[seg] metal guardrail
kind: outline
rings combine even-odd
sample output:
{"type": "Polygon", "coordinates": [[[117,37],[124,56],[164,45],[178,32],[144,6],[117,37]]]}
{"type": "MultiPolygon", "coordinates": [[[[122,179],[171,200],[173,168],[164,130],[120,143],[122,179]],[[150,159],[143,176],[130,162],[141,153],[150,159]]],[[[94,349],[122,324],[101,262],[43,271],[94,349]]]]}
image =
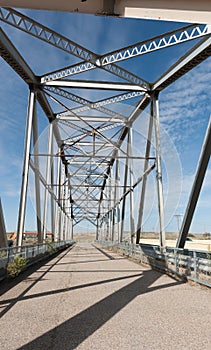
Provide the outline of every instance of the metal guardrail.
{"type": "Polygon", "coordinates": [[[6,268],[9,262],[14,262],[14,259],[17,255],[22,257],[26,259],[27,263],[26,266],[30,265],[35,261],[41,260],[46,254],[51,255],[60,250],[70,246],[76,243],[72,240],[66,240],[68,241],[63,241],[34,245],[18,246],[6,248],[0,248],[0,269],[2,272],[2,274],[0,274],[0,280],[4,278],[6,273],[6,268]]]}
{"type": "Polygon", "coordinates": [[[211,288],[211,252],[207,251],[201,251],[182,249],[166,247],[165,253],[161,251],[159,246],[145,244],[135,245],[130,244],[126,242],[124,243],[119,243],[104,241],[97,241],[100,245],[106,248],[114,250],[118,253],[126,256],[138,261],[138,262],[149,265],[155,268],[158,268],[163,271],[172,273],[184,278],[191,280],[197,283],[205,285],[211,288]]]}

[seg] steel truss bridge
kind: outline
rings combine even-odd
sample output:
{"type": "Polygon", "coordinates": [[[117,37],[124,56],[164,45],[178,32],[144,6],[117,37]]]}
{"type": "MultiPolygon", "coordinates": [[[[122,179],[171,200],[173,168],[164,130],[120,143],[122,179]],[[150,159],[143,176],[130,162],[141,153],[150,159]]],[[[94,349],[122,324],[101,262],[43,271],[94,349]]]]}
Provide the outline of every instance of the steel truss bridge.
{"type": "MultiPolygon", "coordinates": [[[[0,32],[0,55],[24,81],[29,86],[29,94],[24,153],[24,157],[17,234],[17,245],[22,245],[28,192],[29,174],[34,175],[38,242],[45,242],[48,222],[51,222],[51,231],[55,241],[73,238],[73,228],[84,220],[90,221],[96,228],[96,239],[116,241],[123,241],[126,216],[126,199],[129,203],[131,236],[136,235],[136,244],[139,242],[145,205],[146,185],[149,173],[153,173],[156,179],[160,236],[160,246],[165,247],[164,211],[162,173],[162,158],[160,143],[159,93],[210,56],[211,52],[211,26],[205,23],[182,26],[176,30],[100,55],[81,45],[12,8],[2,7],[0,11],[0,21],[7,25],[0,32]],[[5,28],[17,30],[37,39],[75,58],[73,65],[58,69],[39,76],[34,72],[8,37],[5,28]],[[193,46],[154,82],[147,81],[131,72],[126,66],[132,59],[187,42],[192,42],[193,46]],[[150,114],[144,155],[133,154],[133,124],[150,105],[150,114]],[[48,141],[47,150],[42,153],[38,133],[39,121],[38,114],[38,105],[42,108],[48,120],[48,141]],[[100,97],[104,92],[104,97],[97,100],[86,99],[79,94],[71,93],[72,89],[83,92],[92,89],[100,92],[100,97]],[[134,218],[134,189],[140,187],[140,196],[137,223],[134,218]],[[142,172],[138,178],[134,180],[133,171],[134,162],[142,162],[142,172]],[[100,79],[84,79],[85,73],[97,72],[100,79]],[[120,102],[124,102],[125,110],[117,110],[120,102]],[[44,187],[44,197],[40,195],[44,187]],[[46,166],[43,172],[43,161],[46,166]],[[152,137],[154,141],[154,149],[152,145],[152,137]]],[[[183,247],[187,236],[209,159],[211,138],[209,125],[189,202],[176,247],[183,247]]]]}

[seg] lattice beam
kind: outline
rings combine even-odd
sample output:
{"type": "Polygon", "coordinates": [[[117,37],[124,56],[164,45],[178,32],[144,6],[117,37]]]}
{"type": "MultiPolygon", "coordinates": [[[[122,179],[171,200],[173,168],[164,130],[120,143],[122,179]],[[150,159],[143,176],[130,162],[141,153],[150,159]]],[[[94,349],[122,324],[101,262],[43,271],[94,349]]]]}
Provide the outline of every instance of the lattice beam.
{"type": "Polygon", "coordinates": [[[118,62],[149,53],[155,51],[170,47],[179,44],[187,42],[195,39],[200,38],[211,33],[211,25],[205,24],[194,24],[192,25],[186,26],[173,31],[160,35],[156,36],[152,38],[121,49],[107,54],[103,56],[99,59],[98,65],[101,66],[118,62]]]}
{"type": "MultiPolygon", "coordinates": [[[[71,67],[61,74],[66,74],[65,77],[74,74],[81,73],[81,72],[99,67],[99,56],[64,36],[58,33],[34,20],[13,9],[9,8],[5,8],[1,7],[0,10],[0,20],[43,41],[75,56],[80,59],[86,61],[74,66],[72,71],[71,67]]],[[[110,65],[105,68],[105,70],[121,78],[133,83],[140,85],[146,86],[146,81],[125,70],[120,67],[112,65],[110,65]]],[[[43,80],[51,79],[52,78],[43,77],[43,80]]],[[[57,73],[61,75],[60,71],[57,73]]]]}

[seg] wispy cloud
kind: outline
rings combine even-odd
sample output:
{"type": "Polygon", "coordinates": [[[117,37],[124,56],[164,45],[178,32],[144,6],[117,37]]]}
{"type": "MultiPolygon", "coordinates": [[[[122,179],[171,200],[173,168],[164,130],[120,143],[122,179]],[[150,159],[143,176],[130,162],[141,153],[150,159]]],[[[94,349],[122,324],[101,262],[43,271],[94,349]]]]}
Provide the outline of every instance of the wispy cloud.
{"type": "Polygon", "coordinates": [[[211,60],[208,59],[179,80],[161,93],[160,103],[161,109],[161,121],[172,135],[172,137],[177,137],[176,131],[182,127],[185,138],[192,134],[194,127],[200,123],[204,125],[208,115],[211,113],[210,106],[210,102],[211,98],[209,93],[209,89],[211,78],[211,60]]]}

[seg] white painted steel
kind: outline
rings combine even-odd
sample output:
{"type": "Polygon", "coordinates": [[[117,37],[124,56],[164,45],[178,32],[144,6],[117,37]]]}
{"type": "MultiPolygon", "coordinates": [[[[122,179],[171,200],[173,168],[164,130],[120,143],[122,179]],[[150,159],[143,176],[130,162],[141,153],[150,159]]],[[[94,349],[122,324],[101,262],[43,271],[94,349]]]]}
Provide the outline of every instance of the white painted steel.
{"type": "Polygon", "coordinates": [[[55,81],[51,81],[43,83],[44,86],[53,86],[64,87],[80,89],[97,89],[102,90],[100,89],[111,90],[118,90],[135,91],[139,91],[143,92],[147,89],[142,87],[141,86],[129,84],[113,83],[112,82],[108,83],[104,82],[91,82],[83,81],[61,80],[57,80],[55,81]]]}
{"type": "Polygon", "coordinates": [[[27,194],[28,180],[29,169],[30,153],[31,136],[32,132],[32,123],[34,111],[34,107],[36,96],[35,97],[36,93],[33,89],[30,92],[29,97],[28,108],[26,124],[25,147],[24,145],[24,157],[23,164],[22,181],[20,198],[19,211],[18,217],[17,236],[17,245],[20,246],[22,245],[22,241],[24,228],[25,217],[26,205],[27,194]]]}
{"type": "MultiPolygon", "coordinates": [[[[40,174],[39,167],[39,159],[38,157],[34,157],[34,166],[35,186],[35,191],[36,207],[37,227],[37,232],[38,244],[42,242],[41,230],[42,232],[41,213],[41,202],[40,187],[40,183],[39,172],[40,174]]],[[[34,107],[34,115],[32,123],[33,135],[33,143],[34,153],[37,154],[39,153],[38,131],[37,115],[36,104],[34,107]]]]}
{"type": "Polygon", "coordinates": [[[156,153],[156,177],[157,185],[158,207],[159,218],[160,238],[160,245],[163,249],[164,248],[166,244],[165,237],[165,233],[164,212],[164,200],[163,195],[162,174],[162,169],[161,156],[160,135],[160,124],[159,109],[158,94],[154,95],[152,100],[153,106],[154,129],[156,153]]]}
{"type": "MultiPolygon", "coordinates": [[[[44,201],[44,207],[43,220],[42,235],[42,239],[45,243],[47,230],[48,218],[48,208],[49,196],[49,192],[47,188],[45,188],[44,201]]],[[[51,154],[52,147],[53,141],[53,125],[54,124],[50,123],[48,129],[48,154],[51,154]]],[[[52,157],[48,156],[47,158],[46,167],[46,183],[49,184],[50,182],[51,171],[51,167],[52,157]]]]}
{"type": "MultiPolygon", "coordinates": [[[[104,236],[110,239],[115,237],[115,212],[122,203],[121,241],[123,237],[125,214],[125,205],[127,194],[130,198],[131,233],[134,233],[134,222],[133,191],[139,182],[143,181],[143,189],[147,174],[153,170],[156,164],[157,174],[158,209],[160,224],[160,242],[162,249],[165,245],[164,216],[162,185],[162,174],[159,125],[158,90],[162,90],[171,79],[175,80],[193,66],[198,64],[197,57],[201,61],[209,56],[210,38],[205,38],[201,41],[153,84],[147,82],[115,64],[116,62],[125,61],[135,57],[195,39],[210,35],[210,25],[190,25],[105,54],[100,56],[15,10],[0,8],[0,20],[24,32],[73,56],[82,61],[74,65],[47,74],[40,78],[35,76],[18,52],[2,32],[0,36],[2,56],[27,84],[36,84],[38,100],[52,125],[52,133],[60,150],[58,154],[57,179],[54,180],[53,169],[50,165],[50,159],[55,154],[52,146],[49,142],[46,180],[40,172],[39,167],[36,163],[36,157],[45,155],[37,151],[33,154],[34,162],[30,159],[29,151],[31,134],[31,126],[27,128],[25,157],[23,171],[24,178],[21,197],[21,226],[23,231],[25,216],[25,208],[27,189],[28,168],[29,164],[37,176],[37,181],[44,185],[45,193],[43,223],[45,228],[47,223],[47,206],[49,193],[51,194],[52,218],[54,214],[54,201],[57,207],[54,224],[52,219],[52,233],[55,227],[55,240],[66,238],[69,230],[68,224],[69,214],[72,221],[72,227],[84,220],[89,221],[99,229],[99,221],[104,227],[104,236]],[[141,157],[132,157],[130,132],[134,122],[149,104],[152,97],[156,150],[155,164],[149,165],[145,161],[145,169],[134,185],[131,168],[129,175],[127,167],[132,165],[132,159],[141,159],[141,157]],[[90,88],[100,90],[125,90],[129,92],[95,101],[90,101],[61,88],[64,85],[68,89],[76,88],[85,89],[90,88]],[[75,74],[79,74],[93,69],[104,70],[123,79],[126,83],[116,83],[112,81],[74,80],[60,80],[75,74]],[[112,173],[121,158],[126,158],[125,176],[122,182],[118,179],[118,169],[114,180],[119,183],[114,187],[112,173]],[[107,105],[117,104],[134,98],[133,107],[126,113],[107,108],[107,105]],[[56,103],[63,112],[54,115],[50,105],[56,103]],[[125,152],[123,142],[128,137],[127,151],[125,152]],[[91,200],[98,201],[95,209],[91,200]],[[128,176],[131,182],[128,186],[128,176]],[[75,108],[69,107],[71,103],[75,108]]],[[[103,1],[103,14],[112,14],[113,5],[121,3],[117,1],[103,1]]],[[[142,192],[140,209],[142,213],[144,206],[144,196],[142,192]]],[[[83,6],[83,2],[73,1],[68,5],[73,6],[77,3],[83,6]]],[[[33,118],[33,112],[28,114],[28,119],[33,118]]],[[[132,7],[138,3],[130,1],[132,7]]],[[[83,1],[91,7],[91,2],[83,1]]],[[[41,211],[37,207],[37,215],[41,211]]],[[[36,129],[34,135],[37,140],[36,129]]],[[[29,108],[33,109],[30,102],[29,108]]],[[[119,219],[117,219],[119,231],[119,219]]]]}
{"type": "Polygon", "coordinates": [[[68,1],[64,0],[59,2],[56,0],[30,0],[30,2],[27,0],[0,0],[0,6],[16,7],[25,8],[50,10],[59,11],[65,11],[79,13],[110,15],[119,15],[123,17],[143,18],[159,20],[168,20],[172,21],[210,23],[211,19],[210,17],[211,9],[211,5],[209,0],[201,0],[200,2],[197,0],[175,0],[172,2],[168,0],[118,0],[114,1],[92,0],[87,1],[75,0],[68,1]],[[108,2],[110,6],[106,5],[108,2]]]}

